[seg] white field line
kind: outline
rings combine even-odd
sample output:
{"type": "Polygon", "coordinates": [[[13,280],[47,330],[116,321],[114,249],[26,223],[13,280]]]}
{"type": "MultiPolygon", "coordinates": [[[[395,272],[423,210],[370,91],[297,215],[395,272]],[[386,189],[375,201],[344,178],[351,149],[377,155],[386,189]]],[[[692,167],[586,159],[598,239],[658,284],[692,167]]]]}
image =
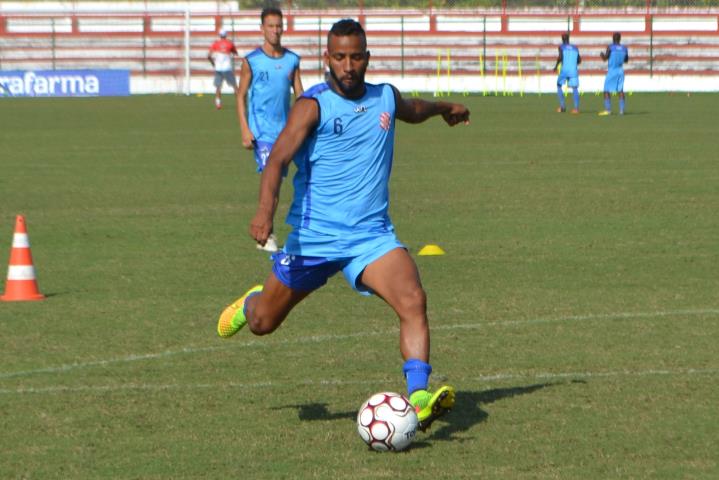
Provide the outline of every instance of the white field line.
{"type": "MultiPolygon", "coordinates": [[[[131,391],[139,391],[143,392],[152,391],[156,392],[180,390],[227,389],[265,389],[310,386],[318,387],[331,386],[376,384],[382,380],[365,380],[349,381],[334,379],[321,379],[319,380],[306,380],[295,382],[274,381],[258,382],[234,382],[212,383],[178,384],[158,384],[136,383],[113,385],[90,385],[68,386],[28,387],[0,389],[0,395],[48,394],[79,393],[109,393],[131,391]]],[[[619,371],[535,373],[526,372],[508,373],[502,373],[487,375],[466,379],[470,383],[480,383],[500,382],[509,380],[536,381],[580,380],[584,379],[616,377],[677,376],[684,378],[697,375],[719,375],[719,369],[689,369],[642,370],[638,371],[623,370],[619,371]]]]}
{"type": "MultiPolygon", "coordinates": [[[[83,368],[103,366],[114,364],[160,359],[183,354],[191,354],[235,348],[269,347],[283,345],[331,342],[355,338],[365,338],[373,336],[396,334],[399,328],[392,328],[387,330],[346,334],[333,334],[306,336],[278,341],[264,341],[256,340],[241,342],[231,341],[224,345],[199,347],[188,347],[160,352],[143,354],[135,354],[107,359],[73,363],[12,372],[0,372],[0,379],[5,379],[45,373],[61,373],[83,368]]],[[[710,308],[708,309],[698,309],[650,312],[623,312],[607,314],[582,315],[509,321],[465,324],[441,325],[435,325],[431,326],[432,331],[444,331],[474,329],[479,329],[489,327],[500,327],[562,322],[602,320],[608,320],[684,316],[719,315],[719,309],[710,308]]]]}

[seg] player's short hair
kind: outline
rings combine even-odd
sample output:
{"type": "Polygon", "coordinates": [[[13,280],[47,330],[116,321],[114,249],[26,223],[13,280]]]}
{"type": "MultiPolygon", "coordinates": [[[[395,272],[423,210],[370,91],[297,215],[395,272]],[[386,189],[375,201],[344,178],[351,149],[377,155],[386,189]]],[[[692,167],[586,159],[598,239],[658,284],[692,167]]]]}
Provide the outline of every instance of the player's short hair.
{"type": "Polygon", "coordinates": [[[614,32],[612,38],[614,43],[619,43],[617,42],[621,41],[621,33],[619,32],[614,32]]]}
{"type": "Polygon", "coordinates": [[[562,33],[561,38],[563,43],[569,43],[569,33],[562,33]]]}
{"type": "Polygon", "coordinates": [[[356,35],[360,36],[366,45],[366,34],[361,24],[355,20],[347,18],[338,21],[332,25],[327,37],[327,41],[329,45],[330,36],[347,36],[356,35]]]}
{"type": "Polygon", "coordinates": [[[273,7],[266,7],[262,10],[261,15],[261,23],[264,24],[264,21],[267,16],[270,16],[274,15],[279,16],[282,20],[283,14],[282,16],[282,12],[279,8],[273,7]]]}

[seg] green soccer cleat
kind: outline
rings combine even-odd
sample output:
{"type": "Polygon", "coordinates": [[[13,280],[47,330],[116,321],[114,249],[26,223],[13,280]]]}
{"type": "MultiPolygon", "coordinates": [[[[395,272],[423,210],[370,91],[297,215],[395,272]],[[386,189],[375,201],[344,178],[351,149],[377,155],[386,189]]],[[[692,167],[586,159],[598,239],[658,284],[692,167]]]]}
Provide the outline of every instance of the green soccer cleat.
{"type": "Polygon", "coordinates": [[[256,285],[249,290],[241,297],[224,309],[218,321],[217,330],[219,336],[225,338],[229,338],[243,328],[247,322],[244,312],[245,299],[253,293],[261,291],[263,289],[263,285],[256,285]]]}
{"type": "Polygon", "coordinates": [[[435,420],[447,413],[453,408],[455,401],[455,392],[452,386],[443,386],[433,393],[426,390],[418,390],[412,393],[410,397],[410,403],[414,406],[419,422],[418,428],[423,432],[427,430],[435,420]]]}
{"type": "Polygon", "coordinates": [[[611,115],[611,112],[607,110],[603,110],[598,113],[598,116],[607,116],[611,115]]]}

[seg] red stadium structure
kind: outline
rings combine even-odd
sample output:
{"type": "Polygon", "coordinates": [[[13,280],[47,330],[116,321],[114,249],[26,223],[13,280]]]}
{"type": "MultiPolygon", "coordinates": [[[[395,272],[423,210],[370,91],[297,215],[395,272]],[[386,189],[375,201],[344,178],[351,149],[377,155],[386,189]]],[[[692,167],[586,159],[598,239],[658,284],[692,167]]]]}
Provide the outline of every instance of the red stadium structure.
{"type": "MultiPolygon", "coordinates": [[[[506,0],[499,9],[445,9],[405,10],[368,10],[361,3],[357,9],[315,11],[286,9],[284,44],[302,56],[302,71],[308,83],[323,76],[322,57],[325,33],[336,19],[354,17],[366,27],[372,52],[371,80],[388,78],[407,89],[445,91],[553,91],[554,67],[560,34],[568,30],[582,54],[581,76],[592,80],[584,83],[584,90],[591,90],[606,69],[598,54],[611,40],[611,32],[620,31],[630,50],[631,63],[627,66],[628,79],[635,79],[634,90],[717,90],[719,86],[719,13],[714,8],[673,11],[654,11],[648,0],[645,8],[619,11],[583,10],[578,6],[563,14],[540,9],[509,11],[506,0]]],[[[207,49],[221,28],[227,30],[241,52],[248,52],[260,43],[258,10],[228,12],[142,12],[0,13],[0,70],[79,69],[129,69],[133,93],[210,91],[211,87],[211,68],[206,59],[207,49]]]]}

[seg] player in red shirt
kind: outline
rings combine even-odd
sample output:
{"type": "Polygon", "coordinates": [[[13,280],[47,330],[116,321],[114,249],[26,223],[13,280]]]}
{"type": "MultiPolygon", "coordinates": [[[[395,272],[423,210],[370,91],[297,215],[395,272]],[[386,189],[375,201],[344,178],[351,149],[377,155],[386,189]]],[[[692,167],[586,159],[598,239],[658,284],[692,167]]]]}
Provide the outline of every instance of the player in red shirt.
{"type": "Polygon", "coordinates": [[[221,99],[221,88],[224,81],[233,88],[235,95],[238,93],[238,87],[234,73],[234,57],[238,55],[237,50],[233,42],[227,39],[227,32],[221,29],[219,33],[220,39],[215,41],[211,46],[207,57],[209,61],[213,66],[215,71],[214,84],[216,88],[215,99],[215,105],[218,110],[222,107],[221,99]]]}

